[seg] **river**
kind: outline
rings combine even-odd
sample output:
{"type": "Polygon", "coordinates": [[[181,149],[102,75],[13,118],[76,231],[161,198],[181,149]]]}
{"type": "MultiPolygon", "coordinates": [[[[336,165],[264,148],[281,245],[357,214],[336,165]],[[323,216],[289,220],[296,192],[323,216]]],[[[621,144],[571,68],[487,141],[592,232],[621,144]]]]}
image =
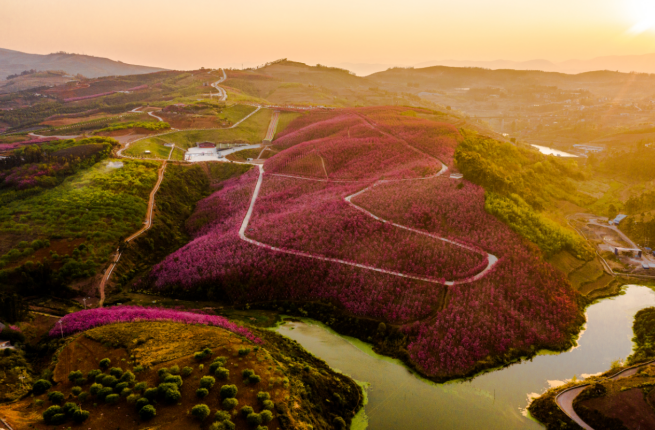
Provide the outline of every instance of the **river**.
{"type": "Polygon", "coordinates": [[[578,342],[579,346],[563,353],[544,352],[530,360],[521,362],[499,370],[482,374],[472,380],[437,384],[421,379],[412,373],[399,361],[380,356],[372,352],[370,346],[358,340],[341,336],[318,323],[308,320],[301,322],[288,322],[278,327],[278,332],[297,341],[307,350],[326,361],[331,367],[369,385],[368,402],[364,409],[370,430],[395,430],[402,429],[423,430],[448,429],[539,429],[544,427],[526,416],[525,410],[530,396],[544,392],[549,387],[571,378],[607,371],[614,360],[626,358],[632,351],[632,329],[633,317],[638,310],[655,305],[655,291],[643,286],[626,286],[622,295],[597,302],[587,309],[587,325],[578,342]]]}

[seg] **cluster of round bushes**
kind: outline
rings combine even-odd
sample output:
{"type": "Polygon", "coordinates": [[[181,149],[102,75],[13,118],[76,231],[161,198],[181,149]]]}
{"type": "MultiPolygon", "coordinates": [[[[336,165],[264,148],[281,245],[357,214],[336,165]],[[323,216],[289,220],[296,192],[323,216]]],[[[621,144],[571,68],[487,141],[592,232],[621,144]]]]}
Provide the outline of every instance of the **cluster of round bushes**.
{"type": "Polygon", "coordinates": [[[238,392],[238,388],[234,385],[223,385],[220,390],[220,396],[223,400],[222,406],[227,410],[235,409],[238,405],[238,400],[235,398],[238,392]]]}
{"type": "MultiPolygon", "coordinates": [[[[128,397],[128,402],[133,403],[138,397],[130,387],[135,383],[136,377],[132,372],[116,367],[110,368],[111,360],[106,358],[99,362],[99,367],[110,371],[106,373],[99,369],[90,370],[86,376],[79,370],[70,372],[67,379],[76,385],[72,387],[71,392],[81,402],[86,401],[91,394],[98,400],[110,404],[118,403],[121,397],[128,397]],[[91,382],[88,392],[82,390],[81,386],[91,382]]],[[[89,412],[81,409],[74,403],[67,403],[61,407],[66,395],[58,391],[48,392],[48,400],[55,404],[42,413],[45,423],[55,425],[63,423],[70,419],[80,423],[88,418],[89,412]]],[[[145,398],[145,404],[140,404],[138,411],[140,416],[144,419],[152,418],[157,413],[145,398]],[[150,407],[144,409],[145,405],[150,407]]],[[[53,386],[49,381],[42,379],[35,382],[33,386],[33,394],[43,394],[53,386]]],[[[180,376],[173,376],[166,373],[166,382],[172,383],[179,396],[178,386],[182,383],[180,376]]],[[[147,391],[147,385],[144,381],[134,385],[134,391],[139,392],[147,391]]]]}
{"type": "Polygon", "coordinates": [[[42,415],[45,423],[55,425],[62,424],[71,419],[77,423],[83,423],[90,415],[89,411],[81,410],[75,403],[69,402],[62,407],[58,405],[54,405],[45,410],[42,415]]]}
{"type": "Polygon", "coordinates": [[[265,410],[273,411],[274,407],[274,403],[270,400],[270,394],[266,392],[260,392],[256,395],[258,400],[262,405],[265,410]]]}
{"type": "MultiPolygon", "coordinates": [[[[217,411],[214,418],[215,422],[208,428],[211,430],[234,430],[236,426],[231,420],[232,415],[228,411],[233,409],[239,404],[235,397],[239,391],[235,385],[225,385],[221,387],[220,395],[223,399],[223,406],[225,410],[221,410],[217,411]]],[[[240,409],[241,415],[251,427],[255,427],[259,430],[267,429],[261,425],[266,424],[272,421],[274,417],[271,411],[274,405],[270,398],[270,394],[266,392],[259,392],[257,398],[264,410],[257,414],[251,406],[245,406],[240,409]]],[[[197,404],[191,410],[191,415],[203,422],[210,414],[210,408],[204,404],[197,404]]]]}
{"type": "Polygon", "coordinates": [[[262,378],[258,375],[256,375],[254,371],[250,369],[245,369],[242,371],[242,375],[244,382],[245,383],[256,384],[260,382],[262,378]]]}
{"type": "Polygon", "coordinates": [[[210,348],[206,348],[201,351],[197,352],[194,354],[194,358],[198,361],[202,361],[211,356],[213,352],[210,348]]]}
{"type": "MultiPolygon", "coordinates": [[[[115,404],[123,397],[127,397],[127,402],[134,405],[141,419],[148,420],[156,416],[157,411],[153,405],[158,400],[176,404],[181,398],[180,388],[184,385],[181,375],[188,376],[193,373],[193,367],[186,367],[181,370],[177,365],[167,368],[158,369],[159,385],[155,388],[149,388],[147,382],[136,382],[135,374],[117,367],[111,367],[111,359],[105,358],[99,362],[99,367],[105,370],[96,369],[89,371],[86,376],[79,370],[71,371],[67,377],[74,385],[70,392],[83,403],[90,395],[109,404],[115,404]],[[82,385],[91,383],[88,392],[82,390],[82,385]]],[[[48,392],[48,400],[54,404],[42,413],[46,424],[59,425],[71,420],[79,424],[89,418],[89,413],[70,401],[61,407],[66,395],[58,391],[48,392]]],[[[234,430],[237,426],[230,420],[232,416],[229,411],[236,409],[239,403],[237,399],[238,389],[236,385],[222,385],[219,392],[223,408],[216,413],[210,430],[234,430]]],[[[272,412],[274,405],[267,392],[259,392],[257,398],[263,409],[257,414],[251,406],[245,406],[240,409],[240,413],[249,424],[259,430],[266,430],[261,425],[270,422],[273,418],[272,412]]],[[[229,379],[229,371],[225,366],[228,359],[224,357],[216,357],[208,369],[219,379],[229,379]]],[[[203,376],[200,380],[199,387],[196,393],[198,397],[205,398],[217,381],[213,376],[203,376]]],[[[191,409],[190,414],[201,421],[207,420],[212,410],[205,404],[198,404],[191,409]]],[[[34,394],[43,394],[53,386],[49,381],[42,379],[35,382],[33,388],[34,394]]],[[[248,368],[241,373],[246,383],[257,383],[262,379],[248,368]]],[[[207,348],[195,354],[196,359],[200,354],[205,358],[213,353],[207,348]]],[[[37,404],[42,404],[42,400],[37,400],[37,404]]]]}

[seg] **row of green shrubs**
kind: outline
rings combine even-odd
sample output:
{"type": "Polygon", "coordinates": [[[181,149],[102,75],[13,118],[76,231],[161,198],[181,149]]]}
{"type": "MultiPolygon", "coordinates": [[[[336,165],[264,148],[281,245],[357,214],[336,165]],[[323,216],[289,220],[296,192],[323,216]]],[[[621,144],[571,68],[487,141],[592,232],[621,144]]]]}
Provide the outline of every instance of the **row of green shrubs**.
{"type": "Polygon", "coordinates": [[[161,130],[170,129],[171,127],[169,123],[165,122],[129,122],[125,123],[119,123],[111,124],[107,127],[98,130],[95,132],[108,132],[125,129],[134,128],[141,128],[154,131],[161,130]]]}
{"type": "Polygon", "coordinates": [[[16,247],[12,248],[6,253],[0,257],[0,268],[4,267],[8,262],[21,259],[34,253],[36,250],[50,246],[49,240],[42,240],[38,239],[31,242],[23,241],[19,242],[16,247]]]}

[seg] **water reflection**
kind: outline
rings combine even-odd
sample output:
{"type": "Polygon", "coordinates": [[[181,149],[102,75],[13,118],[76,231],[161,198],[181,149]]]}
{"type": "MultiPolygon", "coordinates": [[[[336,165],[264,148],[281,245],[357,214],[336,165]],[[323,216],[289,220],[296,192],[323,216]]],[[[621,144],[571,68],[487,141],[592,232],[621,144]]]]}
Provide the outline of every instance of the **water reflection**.
{"type": "Polygon", "coordinates": [[[576,376],[606,371],[613,361],[628,356],[632,349],[632,325],[634,314],[640,309],[655,305],[655,292],[646,287],[628,286],[622,296],[603,300],[589,307],[587,311],[588,326],[579,340],[579,346],[561,354],[545,353],[529,361],[521,362],[504,369],[483,374],[470,381],[433,384],[419,378],[413,374],[398,361],[375,355],[368,345],[353,339],[342,337],[317,323],[286,323],[278,328],[280,333],[297,341],[309,351],[326,361],[330,366],[358,380],[370,383],[369,402],[365,409],[371,430],[422,429],[519,429],[542,428],[539,424],[523,415],[530,393],[541,393],[551,386],[576,376]]]}
{"type": "Polygon", "coordinates": [[[559,156],[562,157],[572,157],[576,158],[579,156],[572,154],[568,153],[551,148],[532,144],[531,146],[536,147],[542,154],[559,156]]]}

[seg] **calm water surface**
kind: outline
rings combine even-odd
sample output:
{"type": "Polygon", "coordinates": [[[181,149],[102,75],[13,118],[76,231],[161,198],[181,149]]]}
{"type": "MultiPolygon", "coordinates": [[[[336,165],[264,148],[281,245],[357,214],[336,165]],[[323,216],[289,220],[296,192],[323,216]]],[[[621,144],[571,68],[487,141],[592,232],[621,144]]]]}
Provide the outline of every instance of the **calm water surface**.
{"type": "Polygon", "coordinates": [[[540,429],[541,425],[526,417],[523,411],[528,404],[529,395],[541,393],[552,385],[570,378],[607,371],[614,360],[627,357],[632,351],[632,324],[634,315],[638,310],[655,305],[655,292],[643,286],[629,286],[624,289],[625,294],[614,298],[605,299],[589,307],[587,311],[587,326],[575,349],[559,354],[547,353],[503,369],[483,374],[470,381],[436,384],[420,379],[405,368],[400,361],[384,358],[373,353],[368,345],[354,339],[343,337],[316,323],[309,321],[301,323],[285,323],[278,328],[278,332],[297,341],[310,352],[326,361],[331,367],[356,379],[370,384],[368,392],[369,402],[365,408],[370,430],[393,430],[404,429],[423,430],[446,429],[540,429]]]}
{"type": "Polygon", "coordinates": [[[578,156],[576,155],[557,150],[552,148],[536,145],[533,144],[532,146],[536,148],[542,153],[548,155],[554,155],[562,157],[573,157],[577,158],[578,156]]]}

